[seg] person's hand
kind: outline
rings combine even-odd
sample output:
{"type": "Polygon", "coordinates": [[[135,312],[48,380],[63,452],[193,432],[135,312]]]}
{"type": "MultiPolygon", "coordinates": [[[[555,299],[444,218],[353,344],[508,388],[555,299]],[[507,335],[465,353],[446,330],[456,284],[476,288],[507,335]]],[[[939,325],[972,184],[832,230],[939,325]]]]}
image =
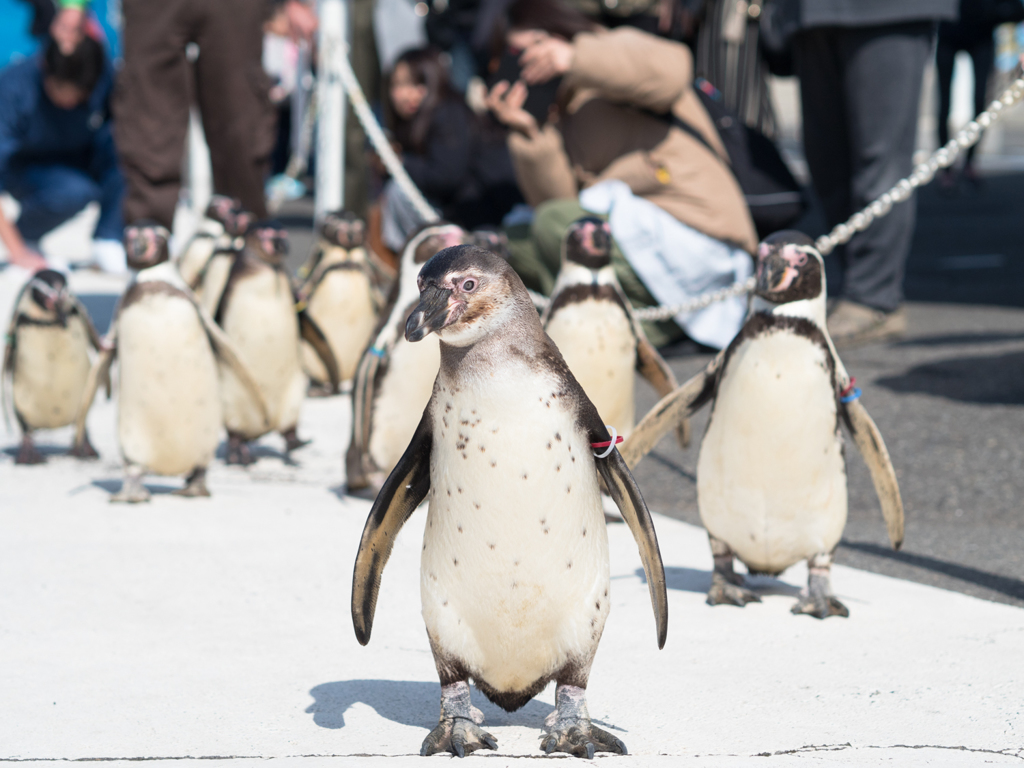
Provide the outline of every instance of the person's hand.
{"type": "Polygon", "coordinates": [[[519,60],[522,70],[521,77],[527,84],[532,85],[543,83],[568,72],[572,65],[574,54],[573,45],[562,38],[546,35],[539,38],[525,49],[519,60]]]}
{"type": "Polygon", "coordinates": [[[487,97],[486,104],[495,116],[497,120],[510,129],[515,130],[531,138],[537,135],[539,129],[536,119],[523,108],[528,92],[525,84],[521,80],[512,85],[503,80],[494,85],[487,97]]]}
{"type": "Polygon", "coordinates": [[[10,249],[8,258],[11,264],[21,267],[33,273],[42,269],[46,269],[48,265],[44,257],[36,251],[26,246],[22,246],[10,249]]]}
{"type": "Polygon", "coordinates": [[[318,20],[315,12],[310,6],[299,0],[286,0],[283,10],[288,23],[289,35],[293,40],[305,40],[311,42],[318,27],[318,20]]]}
{"type": "Polygon", "coordinates": [[[69,55],[75,50],[84,37],[85,33],[85,21],[86,15],[82,7],[65,7],[58,12],[51,24],[50,33],[62,54],[69,55]]]}
{"type": "Polygon", "coordinates": [[[367,156],[368,164],[375,173],[382,178],[388,178],[389,172],[377,152],[370,148],[367,152],[367,156]]]}

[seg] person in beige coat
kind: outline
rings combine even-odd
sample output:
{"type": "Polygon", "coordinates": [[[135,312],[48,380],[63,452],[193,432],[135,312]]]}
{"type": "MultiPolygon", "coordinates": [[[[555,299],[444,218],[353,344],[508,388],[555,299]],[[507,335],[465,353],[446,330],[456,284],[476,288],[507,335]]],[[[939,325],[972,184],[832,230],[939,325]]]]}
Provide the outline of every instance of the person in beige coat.
{"type": "MultiPolygon", "coordinates": [[[[757,243],[755,227],[714,125],[691,86],[693,75],[692,55],[686,46],[624,26],[611,31],[590,25],[558,2],[519,0],[509,8],[505,38],[509,49],[521,51],[519,80],[498,82],[488,95],[488,106],[510,130],[509,146],[521,191],[537,212],[532,226],[533,248],[513,249],[513,264],[541,291],[549,290],[559,266],[559,246],[565,230],[582,212],[577,199],[580,190],[611,178],[625,182],[634,195],[650,201],[689,227],[724,244],[753,253],[757,243]],[[562,80],[546,121],[542,122],[524,108],[529,89],[558,77],[562,80]],[[673,123],[673,116],[699,133],[707,145],[673,123]]],[[[620,253],[615,260],[620,279],[634,303],[643,306],[656,303],[620,253]]],[[[663,344],[682,334],[671,321],[651,333],[663,344]]]]}

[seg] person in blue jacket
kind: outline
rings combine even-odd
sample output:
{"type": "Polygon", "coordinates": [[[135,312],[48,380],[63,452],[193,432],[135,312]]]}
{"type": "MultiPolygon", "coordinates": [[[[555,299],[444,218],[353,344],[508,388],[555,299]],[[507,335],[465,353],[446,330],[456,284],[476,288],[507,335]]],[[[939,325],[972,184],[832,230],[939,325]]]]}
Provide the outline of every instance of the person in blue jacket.
{"type": "Polygon", "coordinates": [[[19,201],[22,210],[15,226],[0,212],[0,240],[5,245],[11,262],[32,270],[47,266],[37,247],[41,237],[81,211],[89,202],[99,202],[101,213],[94,232],[93,255],[100,267],[108,271],[122,271],[126,268],[121,240],[123,229],[121,209],[124,187],[111,130],[109,101],[113,85],[112,71],[101,44],[86,35],[66,54],[52,40],[37,54],[0,70],[0,188],[19,201]]]}

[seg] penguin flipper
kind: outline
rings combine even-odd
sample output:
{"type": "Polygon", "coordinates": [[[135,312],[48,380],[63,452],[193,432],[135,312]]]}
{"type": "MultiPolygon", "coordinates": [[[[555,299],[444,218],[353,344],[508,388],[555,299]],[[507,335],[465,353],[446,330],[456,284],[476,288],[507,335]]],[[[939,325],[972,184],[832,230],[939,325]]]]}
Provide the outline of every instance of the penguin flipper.
{"type": "Polygon", "coordinates": [[[895,551],[901,548],[904,536],[904,511],[896,475],[888,452],[880,432],[861,402],[859,399],[844,404],[847,425],[856,444],[869,469],[887,526],[889,538],[895,551]]]}
{"type": "Polygon", "coordinates": [[[111,332],[107,347],[101,349],[90,369],[76,415],[75,422],[75,435],[72,447],[72,451],[83,448],[87,442],[86,429],[87,416],[92,404],[101,381],[105,381],[109,388],[110,378],[110,369],[116,354],[116,329],[111,332]]]}
{"type": "MultiPolygon", "coordinates": [[[[640,373],[651,385],[662,399],[678,388],[678,383],[671,369],[663,358],[649,341],[641,330],[637,338],[637,369],[640,373]]],[[[676,426],[677,436],[680,446],[684,449],[689,446],[691,439],[691,429],[689,419],[684,417],[676,426]]]]}
{"type": "Polygon", "coordinates": [[[663,648],[667,635],[668,606],[664,568],[652,518],[633,477],[622,455],[615,448],[607,457],[596,459],[596,463],[607,490],[629,527],[638,546],[642,563],[649,587],[657,628],[658,648],[663,648]]]}
{"type": "MultiPolygon", "coordinates": [[[[86,308],[77,297],[72,297],[71,301],[73,305],[75,313],[79,316],[85,326],[89,341],[93,348],[98,352],[103,352],[103,347],[101,337],[96,329],[86,308]]],[[[108,400],[112,397],[112,383],[109,374],[109,367],[107,373],[103,382],[105,386],[106,396],[108,400]]]]}
{"type": "Polygon", "coordinates": [[[7,430],[11,431],[10,418],[9,414],[12,409],[8,379],[13,376],[14,357],[16,338],[16,324],[13,318],[5,340],[3,357],[0,366],[0,407],[3,411],[4,422],[7,430]]]}
{"type": "Polygon", "coordinates": [[[367,459],[369,443],[373,401],[374,384],[381,359],[367,348],[363,353],[354,375],[351,396],[353,413],[351,439],[346,455],[346,484],[351,489],[365,488],[368,483],[367,459]]]}
{"type": "Polygon", "coordinates": [[[430,490],[430,460],[432,444],[431,411],[429,404],[410,444],[381,489],[371,509],[363,531],[354,567],[351,608],[354,628],[358,642],[364,646],[369,642],[382,574],[399,531],[430,490]]]}
{"type": "Polygon", "coordinates": [[[340,383],[340,369],[336,358],[325,335],[319,326],[304,309],[298,312],[298,316],[301,338],[309,343],[323,363],[328,374],[333,393],[338,394],[340,383]]]}
{"type": "Polygon", "coordinates": [[[270,411],[263,394],[254,377],[236,349],[232,341],[215,322],[209,312],[193,299],[193,304],[205,329],[213,347],[215,354],[231,367],[238,378],[249,391],[258,406],[265,426],[270,427],[270,411]]]}
{"type": "Polygon", "coordinates": [[[643,457],[653,449],[666,432],[682,420],[687,418],[713,398],[719,370],[724,359],[724,352],[721,352],[698,374],[666,396],[651,409],[634,429],[623,445],[621,451],[624,460],[629,467],[635,467],[643,457]]]}

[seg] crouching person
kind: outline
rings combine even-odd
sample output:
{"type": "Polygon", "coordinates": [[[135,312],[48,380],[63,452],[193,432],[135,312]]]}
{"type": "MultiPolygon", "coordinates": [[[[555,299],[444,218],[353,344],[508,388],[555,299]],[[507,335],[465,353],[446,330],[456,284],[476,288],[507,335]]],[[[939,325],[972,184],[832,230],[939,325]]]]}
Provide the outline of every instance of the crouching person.
{"type": "Polygon", "coordinates": [[[121,209],[124,185],[117,163],[108,104],[113,84],[112,71],[101,44],[87,35],[66,55],[50,40],[38,54],[11,65],[0,72],[0,188],[18,201],[22,210],[15,225],[0,212],[0,236],[12,263],[34,270],[48,266],[39,252],[39,240],[47,233],[68,220],[92,202],[100,203],[100,216],[93,235],[93,259],[104,271],[125,272],[125,254],[120,241],[123,228],[121,209]]]}

